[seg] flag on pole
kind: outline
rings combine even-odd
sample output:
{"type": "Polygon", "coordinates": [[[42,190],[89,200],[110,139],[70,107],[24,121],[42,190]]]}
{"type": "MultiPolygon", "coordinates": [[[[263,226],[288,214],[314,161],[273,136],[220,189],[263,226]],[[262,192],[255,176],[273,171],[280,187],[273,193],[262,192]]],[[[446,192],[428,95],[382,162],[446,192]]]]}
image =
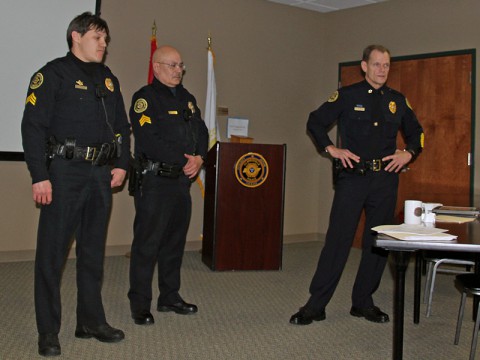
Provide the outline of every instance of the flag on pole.
{"type": "Polygon", "coordinates": [[[153,64],[152,62],[153,54],[157,48],[156,31],[157,27],[155,21],[152,27],[151,46],[148,75],[148,84],[152,83],[154,77],[153,72],[153,64]]]}
{"type": "MultiPolygon", "coordinates": [[[[206,102],[204,120],[208,130],[209,136],[209,140],[208,149],[214,146],[217,141],[220,141],[220,137],[218,129],[218,125],[216,117],[216,86],[214,70],[214,62],[215,58],[211,44],[211,37],[208,37],[207,60],[208,67],[207,68],[207,85],[206,102]]],[[[204,197],[205,170],[202,168],[196,182],[199,184],[202,194],[204,197]]]]}
{"type": "Polygon", "coordinates": [[[208,62],[207,79],[207,90],[205,111],[205,115],[204,119],[209,132],[209,141],[208,150],[218,141],[220,141],[216,116],[216,84],[214,70],[214,66],[215,56],[212,49],[211,44],[211,39],[209,36],[208,43],[209,43],[207,55],[208,62]]]}

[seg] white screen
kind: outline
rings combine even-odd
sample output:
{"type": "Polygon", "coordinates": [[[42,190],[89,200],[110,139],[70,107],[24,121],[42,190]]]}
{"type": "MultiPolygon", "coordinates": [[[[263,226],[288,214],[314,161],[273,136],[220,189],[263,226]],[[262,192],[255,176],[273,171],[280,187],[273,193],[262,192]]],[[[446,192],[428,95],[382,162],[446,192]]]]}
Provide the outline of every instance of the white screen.
{"type": "Polygon", "coordinates": [[[86,11],[95,12],[95,0],[1,0],[0,5],[0,43],[1,47],[0,60],[0,82],[2,89],[0,99],[0,152],[23,152],[20,128],[27,90],[29,85],[30,77],[41,67],[49,61],[65,55],[68,51],[68,46],[66,40],[66,31],[69,24],[74,17],[86,11]]]}

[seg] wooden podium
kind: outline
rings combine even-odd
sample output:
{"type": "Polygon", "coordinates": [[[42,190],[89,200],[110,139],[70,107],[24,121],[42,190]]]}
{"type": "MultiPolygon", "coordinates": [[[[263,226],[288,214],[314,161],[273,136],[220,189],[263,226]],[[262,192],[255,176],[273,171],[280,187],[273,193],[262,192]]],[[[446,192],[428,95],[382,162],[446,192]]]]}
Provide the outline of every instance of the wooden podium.
{"type": "Polygon", "coordinates": [[[283,225],[286,145],[247,144],[243,143],[225,143],[217,142],[208,153],[206,163],[202,260],[211,270],[280,270],[282,265],[283,225]]]}

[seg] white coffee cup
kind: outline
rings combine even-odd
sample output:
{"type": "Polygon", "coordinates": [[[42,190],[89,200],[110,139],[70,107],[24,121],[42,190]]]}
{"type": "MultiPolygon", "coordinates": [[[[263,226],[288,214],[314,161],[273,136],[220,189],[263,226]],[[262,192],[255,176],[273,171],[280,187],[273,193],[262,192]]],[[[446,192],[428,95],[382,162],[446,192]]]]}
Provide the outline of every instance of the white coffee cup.
{"type": "Polygon", "coordinates": [[[417,200],[407,200],[405,201],[404,210],[404,223],[406,224],[417,225],[422,223],[422,202],[417,200]]]}

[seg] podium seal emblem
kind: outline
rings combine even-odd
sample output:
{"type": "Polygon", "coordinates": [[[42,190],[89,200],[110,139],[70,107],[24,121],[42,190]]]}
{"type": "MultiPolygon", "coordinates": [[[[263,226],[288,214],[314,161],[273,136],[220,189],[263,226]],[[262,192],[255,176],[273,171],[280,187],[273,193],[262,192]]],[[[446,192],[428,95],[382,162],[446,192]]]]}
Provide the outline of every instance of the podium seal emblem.
{"type": "Polygon", "coordinates": [[[266,180],[268,176],[269,171],[269,167],[267,162],[263,156],[257,153],[249,153],[245,154],[238,159],[235,165],[235,173],[236,177],[240,184],[246,187],[252,188],[257,187],[263,184],[266,180]]]}

